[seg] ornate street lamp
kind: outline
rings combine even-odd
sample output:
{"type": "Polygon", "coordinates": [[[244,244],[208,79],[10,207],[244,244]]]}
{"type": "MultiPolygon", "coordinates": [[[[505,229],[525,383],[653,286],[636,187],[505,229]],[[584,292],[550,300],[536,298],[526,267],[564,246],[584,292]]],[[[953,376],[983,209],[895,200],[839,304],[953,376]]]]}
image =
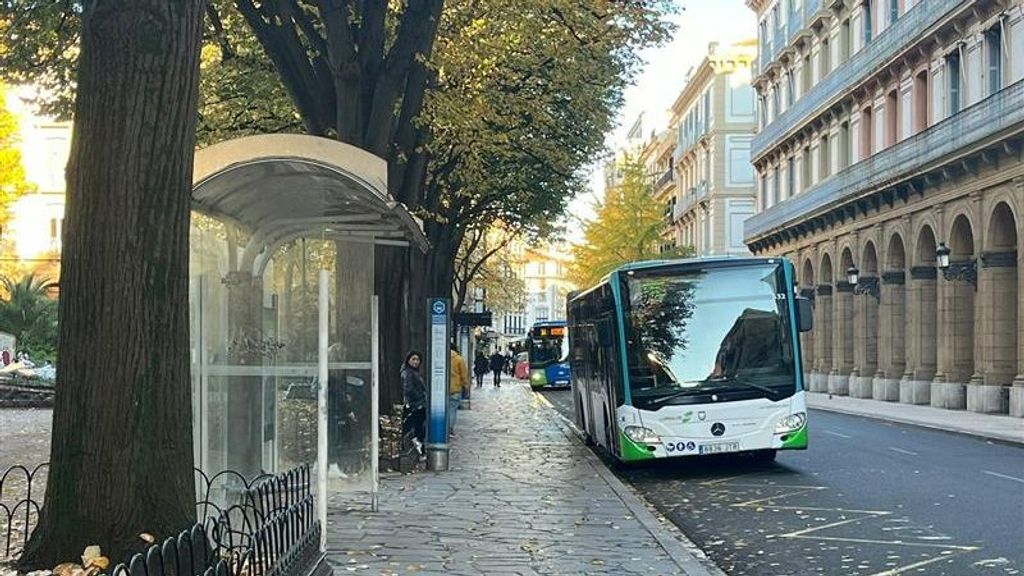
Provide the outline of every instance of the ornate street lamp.
{"type": "Polygon", "coordinates": [[[936,251],[936,256],[938,268],[942,271],[943,277],[948,281],[965,281],[971,284],[977,290],[977,260],[970,260],[962,262],[951,263],[950,258],[951,250],[947,247],[945,243],[940,243],[936,251]]]}
{"type": "Polygon", "coordinates": [[[937,248],[936,253],[937,267],[944,271],[948,269],[950,265],[950,257],[951,251],[944,242],[940,242],[937,248]]]}
{"type": "Polygon", "coordinates": [[[877,278],[860,278],[859,271],[856,266],[852,266],[847,269],[847,280],[853,287],[853,295],[867,294],[878,300],[880,299],[880,288],[877,278]]]}

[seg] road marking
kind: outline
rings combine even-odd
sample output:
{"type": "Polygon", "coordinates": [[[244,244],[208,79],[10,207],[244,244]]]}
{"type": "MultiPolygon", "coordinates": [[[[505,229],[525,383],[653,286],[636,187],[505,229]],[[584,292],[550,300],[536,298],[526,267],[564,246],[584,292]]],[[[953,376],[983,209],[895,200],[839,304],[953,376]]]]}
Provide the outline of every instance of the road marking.
{"type": "Polygon", "coordinates": [[[870,576],[896,576],[930,564],[948,559],[956,555],[963,554],[972,550],[964,550],[948,554],[942,555],[901,567],[873,574],[870,576]]]}
{"type": "Polygon", "coordinates": [[[889,449],[893,451],[908,455],[914,456],[918,456],[919,454],[915,452],[907,450],[902,449],[897,447],[890,447],[889,449]]]}
{"type": "MultiPolygon", "coordinates": [[[[733,507],[749,507],[761,503],[770,501],[779,500],[792,496],[801,495],[811,491],[827,490],[829,488],[822,486],[804,486],[799,490],[757,499],[730,505],[733,507]]],[[[771,507],[769,504],[765,507],[771,507]]]]}
{"type": "Polygon", "coordinates": [[[989,475],[1006,479],[1022,483],[1024,483],[1024,479],[1019,478],[999,473],[986,470],[983,470],[982,472],[989,475]]]}
{"type": "Polygon", "coordinates": [[[825,430],[824,433],[840,437],[845,439],[849,439],[852,437],[851,436],[827,430],[825,430]]]}

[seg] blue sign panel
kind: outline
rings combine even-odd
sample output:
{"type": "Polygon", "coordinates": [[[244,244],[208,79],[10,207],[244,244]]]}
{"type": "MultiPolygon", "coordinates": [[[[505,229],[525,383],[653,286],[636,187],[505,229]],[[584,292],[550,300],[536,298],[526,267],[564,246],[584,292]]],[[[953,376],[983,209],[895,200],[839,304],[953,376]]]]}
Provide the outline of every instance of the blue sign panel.
{"type": "Polygon", "coordinates": [[[430,404],[428,434],[428,444],[442,445],[447,443],[447,419],[449,371],[448,331],[449,315],[449,307],[446,299],[430,299],[428,303],[430,315],[429,323],[430,355],[430,404]]]}

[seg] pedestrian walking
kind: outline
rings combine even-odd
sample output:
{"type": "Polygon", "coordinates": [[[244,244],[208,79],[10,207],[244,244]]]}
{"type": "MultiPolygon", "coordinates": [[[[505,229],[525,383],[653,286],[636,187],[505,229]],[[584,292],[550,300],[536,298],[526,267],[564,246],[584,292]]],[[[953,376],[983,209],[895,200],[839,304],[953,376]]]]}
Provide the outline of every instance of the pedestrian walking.
{"type": "Polygon", "coordinates": [[[463,357],[459,354],[457,346],[453,343],[450,348],[450,379],[447,423],[449,436],[454,437],[454,427],[456,422],[458,410],[460,406],[464,390],[468,389],[470,385],[469,374],[467,364],[463,357]]]}
{"type": "Polygon", "coordinates": [[[476,380],[476,388],[482,388],[484,379],[484,377],[490,369],[489,362],[487,358],[482,351],[478,351],[474,363],[474,373],[476,380]]]}
{"type": "Polygon", "coordinates": [[[493,383],[495,387],[500,387],[501,378],[501,374],[504,368],[505,363],[505,359],[499,350],[495,350],[490,359],[490,368],[493,374],[493,383]]]}
{"type": "Polygon", "coordinates": [[[423,456],[423,443],[425,439],[426,431],[425,425],[426,419],[426,388],[419,371],[423,356],[418,351],[410,351],[406,357],[401,370],[401,377],[405,407],[405,416],[403,422],[403,438],[412,436],[411,440],[418,452],[423,456]]]}

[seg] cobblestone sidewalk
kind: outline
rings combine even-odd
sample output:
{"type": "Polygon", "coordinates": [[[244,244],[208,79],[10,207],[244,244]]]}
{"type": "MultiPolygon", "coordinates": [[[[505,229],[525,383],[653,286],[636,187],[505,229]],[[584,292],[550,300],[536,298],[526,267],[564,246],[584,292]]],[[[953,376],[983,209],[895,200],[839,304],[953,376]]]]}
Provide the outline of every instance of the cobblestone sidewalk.
{"type": "Polygon", "coordinates": [[[499,389],[489,387],[473,390],[472,410],[460,412],[448,473],[427,472],[382,478],[379,511],[331,509],[328,518],[328,557],[338,574],[596,574],[705,574],[709,573],[586,448],[568,435],[556,414],[523,384],[511,382],[499,389]]]}

